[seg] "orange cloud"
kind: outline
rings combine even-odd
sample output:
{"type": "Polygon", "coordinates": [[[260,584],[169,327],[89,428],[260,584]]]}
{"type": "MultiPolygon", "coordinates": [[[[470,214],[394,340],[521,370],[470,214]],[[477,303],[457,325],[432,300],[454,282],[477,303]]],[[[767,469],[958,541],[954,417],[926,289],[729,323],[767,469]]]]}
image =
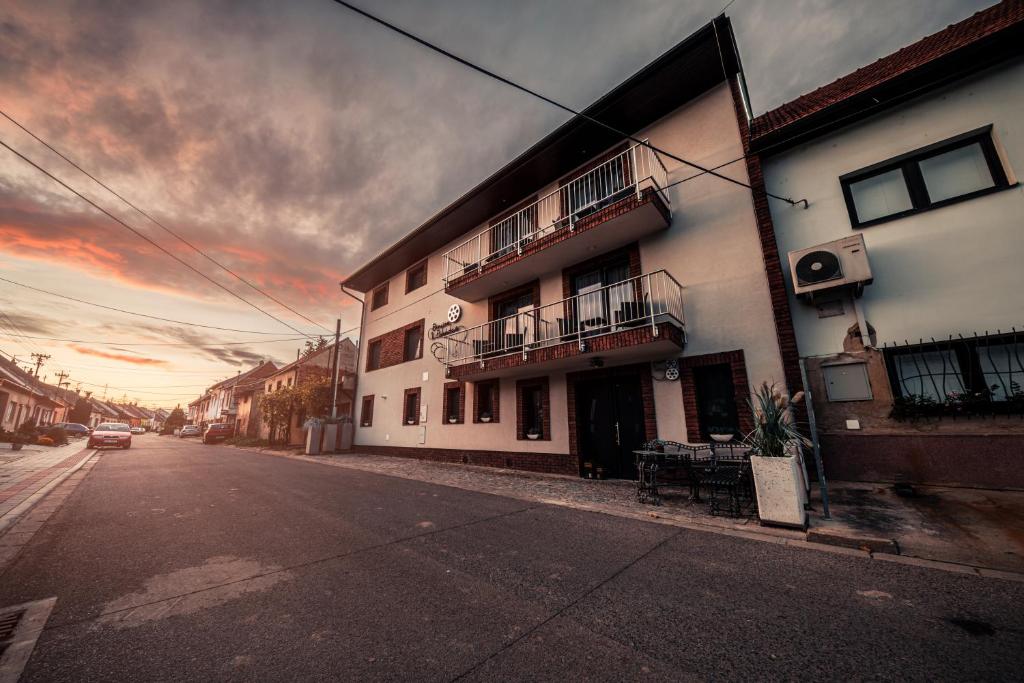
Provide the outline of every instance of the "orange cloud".
{"type": "Polygon", "coordinates": [[[93,349],[72,344],[70,347],[77,352],[81,354],[115,360],[137,365],[168,365],[167,361],[158,359],[115,353],[93,349]]]}

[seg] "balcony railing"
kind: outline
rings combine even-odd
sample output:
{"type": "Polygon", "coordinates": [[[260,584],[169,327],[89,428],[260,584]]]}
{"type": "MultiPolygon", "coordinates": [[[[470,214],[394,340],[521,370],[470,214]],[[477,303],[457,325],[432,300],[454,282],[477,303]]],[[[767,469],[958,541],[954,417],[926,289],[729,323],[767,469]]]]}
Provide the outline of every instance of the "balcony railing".
{"type": "Polygon", "coordinates": [[[525,361],[530,351],[567,342],[577,342],[581,351],[585,350],[587,341],[596,337],[649,325],[653,335],[658,336],[658,323],[669,322],[682,329],[684,323],[681,285],[663,269],[585,292],[568,298],[473,327],[445,338],[443,359],[446,367],[475,362],[483,363],[488,359],[521,352],[525,361]]]}
{"type": "Polygon", "coordinates": [[[645,188],[650,188],[660,196],[666,207],[670,206],[665,188],[667,184],[667,170],[655,152],[645,145],[637,144],[606,161],[587,173],[521,209],[445,253],[443,259],[445,287],[458,278],[475,273],[488,264],[512,252],[521,253],[526,245],[561,230],[573,231],[578,221],[601,209],[634,194],[639,197],[645,188]]]}

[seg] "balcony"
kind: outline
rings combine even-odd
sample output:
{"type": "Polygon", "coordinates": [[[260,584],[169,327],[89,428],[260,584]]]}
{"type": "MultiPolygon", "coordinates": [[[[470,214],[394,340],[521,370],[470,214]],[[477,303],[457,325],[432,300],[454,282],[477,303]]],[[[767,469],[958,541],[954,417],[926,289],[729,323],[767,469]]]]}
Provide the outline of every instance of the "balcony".
{"type": "Polygon", "coordinates": [[[476,301],[533,277],[539,272],[550,272],[583,259],[590,253],[608,251],[632,242],[645,235],[667,228],[671,219],[670,204],[666,190],[667,172],[660,159],[649,147],[638,144],[620,153],[579,177],[496,223],[445,253],[443,257],[443,272],[446,292],[467,301],[476,301]]]}
{"type": "Polygon", "coordinates": [[[655,272],[591,290],[562,300],[457,332],[444,338],[440,356],[444,363],[447,377],[453,379],[481,380],[501,376],[551,371],[571,367],[579,367],[581,354],[598,355],[609,364],[658,359],[680,350],[685,344],[682,289],[678,282],[663,269],[655,272]]]}

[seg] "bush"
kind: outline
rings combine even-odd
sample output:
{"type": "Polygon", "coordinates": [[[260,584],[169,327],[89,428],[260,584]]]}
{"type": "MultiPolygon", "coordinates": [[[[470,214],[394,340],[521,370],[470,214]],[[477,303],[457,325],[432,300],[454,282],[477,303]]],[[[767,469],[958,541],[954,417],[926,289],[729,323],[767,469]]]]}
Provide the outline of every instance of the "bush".
{"type": "Polygon", "coordinates": [[[66,431],[60,427],[53,426],[48,428],[45,433],[45,436],[52,440],[56,445],[63,445],[68,443],[68,437],[66,431]]]}

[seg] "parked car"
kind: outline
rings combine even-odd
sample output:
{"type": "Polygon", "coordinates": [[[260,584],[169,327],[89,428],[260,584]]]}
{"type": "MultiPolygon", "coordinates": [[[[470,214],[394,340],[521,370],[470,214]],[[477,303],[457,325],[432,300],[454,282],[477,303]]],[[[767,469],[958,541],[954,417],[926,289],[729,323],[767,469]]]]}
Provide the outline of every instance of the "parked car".
{"type": "Polygon", "coordinates": [[[226,423],[214,423],[209,425],[203,435],[203,443],[208,444],[215,443],[226,439],[234,435],[234,425],[226,423]]]}
{"type": "Polygon", "coordinates": [[[143,427],[139,426],[135,426],[137,427],[132,427],[130,431],[133,435],[144,434],[146,430],[143,427]]]}
{"type": "Polygon", "coordinates": [[[55,423],[53,426],[61,428],[70,436],[79,437],[79,438],[88,436],[93,431],[85,425],[78,423],[68,423],[62,422],[60,423],[55,423]]]}
{"type": "Polygon", "coordinates": [[[178,438],[194,437],[201,436],[202,432],[198,426],[192,425],[184,425],[180,430],[178,434],[178,438]]]}
{"type": "Polygon", "coordinates": [[[129,425],[124,423],[100,423],[93,431],[89,438],[88,447],[92,448],[109,447],[115,447],[125,449],[131,448],[131,429],[129,425]]]}

